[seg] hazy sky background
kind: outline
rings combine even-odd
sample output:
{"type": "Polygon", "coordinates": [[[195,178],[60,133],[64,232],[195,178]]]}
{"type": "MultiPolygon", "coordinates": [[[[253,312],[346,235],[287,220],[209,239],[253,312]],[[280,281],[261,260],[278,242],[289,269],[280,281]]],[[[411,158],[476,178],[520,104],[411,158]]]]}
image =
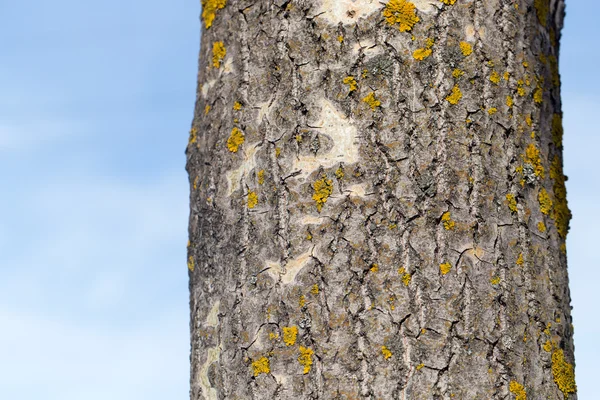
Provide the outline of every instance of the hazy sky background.
{"type": "MultiPolygon", "coordinates": [[[[185,247],[187,239],[188,190],[184,154],[195,99],[200,9],[199,0],[106,0],[98,2],[75,0],[4,1],[0,5],[0,36],[4,40],[0,57],[0,165],[3,184],[0,205],[4,211],[0,224],[0,398],[13,400],[158,400],[187,398],[189,366],[188,292],[185,247]]],[[[597,119],[600,108],[599,49],[597,38],[598,5],[593,0],[568,0],[568,15],[562,41],[561,65],[565,130],[565,168],[570,206],[574,215],[568,246],[577,364],[576,374],[580,399],[596,399],[600,362],[600,326],[598,224],[600,138],[597,119]]]]}

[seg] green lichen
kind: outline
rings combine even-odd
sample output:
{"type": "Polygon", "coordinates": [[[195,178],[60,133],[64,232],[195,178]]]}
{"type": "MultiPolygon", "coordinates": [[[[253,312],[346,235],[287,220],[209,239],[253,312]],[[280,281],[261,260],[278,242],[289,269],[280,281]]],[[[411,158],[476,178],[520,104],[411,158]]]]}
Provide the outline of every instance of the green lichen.
{"type": "Polygon", "coordinates": [[[320,212],[323,206],[327,201],[328,198],[331,194],[333,190],[332,180],[328,179],[325,175],[321,179],[317,180],[313,185],[314,193],[312,197],[316,204],[317,210],[320,212]]]}
{"type": "Polygon", "coordinates": [[[562,118],[560,114],[555,114],[553,115],[552,124],[552,136],[554,144],[559,148],[563,147],[562,146],[563,130],[562,118]]]}
{"type": "Polygon", "coordinates": [[[414,4],[406,0],[390,0],[385,6],[383,10],[383,15],[386,21],[389,25],[396,26],[401,32],[410,31],[414,26],[420,20],[416,14],[416,8],[414,4]]]}
{"type": "Polygon", "coordinates": [[[549,4],[550,0],[534,0],[534,4],[537,14],[538,19],[541,25],[545,27],[547,26],[547,22],[549,11],[549,4]]]}
{"type": "Polygon", "coordinates": [[[211,27],[216,15],[217,10],[222,9],[226,6],[226,0],[201,0],[202,8],[202,18],[204,22],[207,29],[211,27]]]}
{"type": "Polygon", "coordinates": [[[577,391],[576,383],[575,382],[574,369],[573,365],[569,363],[565,360],[563,349],[556,349],[552,354],[552,371],[555,383],[567,399],[568,395],[577,391]]]}
{"type": "Polygon", "coordinates": [[[283,327],[283,340],[287,347],[288,346],[293,346],[296,342],[298,331],[298,330],[297,326],[293,326],[289,327],[283,327]]]}
{"type": "Polygon", "coordinates": [[[566,192],[566,188],[565,184],[566,178],[563,173],[562,163],[557,154],[554,158],[551,164],[550,171],[550,177],[554,182],[553,188],[554,200],[554,207],[552,217],[555,223],[559,236],[564,239],[567,235],[569,229],[569,225],[572,215],[567,203],[566,192]]]}

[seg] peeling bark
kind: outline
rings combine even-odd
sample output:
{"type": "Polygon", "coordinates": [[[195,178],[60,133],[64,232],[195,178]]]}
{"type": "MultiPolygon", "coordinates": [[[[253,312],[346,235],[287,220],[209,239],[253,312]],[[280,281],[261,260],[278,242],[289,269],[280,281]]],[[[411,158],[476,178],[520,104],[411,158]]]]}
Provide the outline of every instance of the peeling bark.
{"type": "Polygon", "coordinates": [[[573,347],[565,242],[570,217],[563,188],[560,86],[557,59],[565,4],[560,0],[392,0],[386,3],[373,0],[205,0],[195,114],[186,155],[191,189],[188,257],[191,319],[191,399],[555,399],[577,399],[572,375],[573,347]]]}

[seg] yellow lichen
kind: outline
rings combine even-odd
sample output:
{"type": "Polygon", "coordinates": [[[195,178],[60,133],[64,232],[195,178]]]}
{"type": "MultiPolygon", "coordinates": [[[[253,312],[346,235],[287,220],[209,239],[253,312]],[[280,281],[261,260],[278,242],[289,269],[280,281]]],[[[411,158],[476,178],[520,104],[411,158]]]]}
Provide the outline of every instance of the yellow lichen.
{"type": "Polygon", "coordinates": [[[280,157],[281,153],[281,149],[280,147],[276,147],[275,150],[275,154],[277,158],[280,157]]]}
{"type": "Polygon", "coordinates": [[[455,228],[455,221],[452,220],[450,212],[448,211],[443,214],[441,220],[443,223],[445,229],[447,230],[451,230],[455,228]]]}
{"type": "Polygon", "coordinates": [[[458,79],[459,78],[464,75],[464,72],[461,70],[457,68],[453,70],[452,75],[453,77],[458,79]]]}
{"type": "Polygon", "coordinates": [[[552,215],[558,233],[563,239],[566,238],[569,228],[569,223],[572,216],[571,212],[568,206],[566,195],[566,188],[565,183],[566,179],[563,173],[562,164],[560,158],[556,155],[553,160],[550,169],[550,177],[554,182],[553,188],[554,200],[554,209],[552,215]]]}
{"type": "Polygon", "coordinates": [[[340,34],[337,38],[338,42],[341,43],[344,41],[344,37],[341,35],[340,34]]]}
{"type": "Polygon", "coordinates": [[[209,112],[211,108],[211,106],[210,105],[206,105],[205,108],[205,114],[206,116],[209,112]]]}
{"type": "Polygon", "coordinates": [[[473,51],[472,46],[470,43],[463,41],[462,40],[459,44],[461,51],[464,56],[469,56],[473,51]]]}
{"type": "Polygon", "coordinates": [[[553,204],[553,202],[545,188],[541,188],[538,194],[538,199],[540,206],[540,211],[544,214],[548,215],[550,212],[552,208],[553,204]]]}
{"type": "Polygon", "coordinates": [[[531,114],[527,114],[525,117],[525,121],[528,126],[531,127],[533,122],[532,119],[531,114]]]}
{"type": "Polygon", "coordinates": [[[299,299],[299,307],[303,308],[306,304],[306,297],[303,295],[301,295],[299,299]]]}
{"type": "Polygon", "coordinates": [[[403,282],[405,286],[409,286],[410,283],[412,278],[411,274],[407,273],[402,276],[402,282],[403,282]]]}
{"type": "Polygon", "coordinates": [[[265,176],[265,172],[264,170],[260,170],[257,174],[258,183],[259,185],[263,185],[265,180],[264,174],[265,176]]]}
{"type": "Polygon", "coordinates": [[[274,340],[279,338],[279,335],[273,332],[270,332],[269,334],[269,338],[270,340],[274,340]]]}
{"type": "Polygon", "coordinates": [[[507,204],[509,208],[512,212],[516,212],[517,210],[517,202],[515,197],[512,193],[508,193],[506,196],[507,204]]]}
{"type": "Polygon", "coordinates": [[[451,94],[445,99],[451,104],[456,105],[460,101],[462,97],[462,93],[458,85],[455,85],[452,90],[452,94],[451,94]]]}
{"type": "Polygon", "coordinates": [[[317,210],[320,212],[323,206],[327,201],[328,198],[331,194],[333,190],[332,181],[324,175],[321,179],[316,181],[313,185],[314,193],[312,197],[316,204],[317,210]]]}
{"type": "Polygon", "coordinates": [[[255,377],[263,373],[266,374],[270,373],[270,365],[269,360],[267,357],[263,357],[259,359],[252,362],[252,366],[253,372],[255,377]]]}
{"type": "Polygon", "coordinates": [[[420,61],[423,60],[428,57],[432,54],[432,50],[429,48],[419,48],[413,52],[413,58],[420,61]]]}
{"type": "Polygon", "coordinates": [[[523,253],[520,253],[515,263],[520,266],[522,266],[524,263],[524,258],[523,253]]]}
{"type": "Polygon", "coordinates": [[[374,92],[370,92],[366,97],[362,99],[362,101],[369,105],[372,110],[374,110],[381,105],[381,103],[375,96],[374,92]]]}
{"type": "Polygon", "coordinates": [[[385,6],[383,10],[383,15],[387,23],[392,26],[396,25],[400,32],[410,31],[416,23],[420,21],[416,13],[414,4],[406,0],[390,0],[385,6]]]}
{"type": "Polygon", "coordinates": [[[241,130],[236,127],[234,127],[231,132],[230,136],[227,141],[227,148],[228,148],[230,152],[237,152],[240,146],[244,143],[245,139],[245,137],[241,130]]]}
{"type": "Polygon", "coordinates": [[[198,130],[196,127],[192,127],[189,133],[189,139],[188,144],[191,144],[196,143],[198,130]]]}
{"type": "Polygon", "coordinates": [[[488,109],[488,113],[490,116],[495,114],[496,112],[497,114],[498,109],[496,107],[492,107],[488,109]]]}
{"type": "Polygon", "coordinates": [[[567,398],[570,393],[575,393],[577,390],[574,373],[574,366],[565,360],[563,349],[556,349],[552,354],[552,371],[555,382],[566,398],[567,398]]]}
{"type": "Polygon", "coordinates": [[[221,65],[222,60],[225,58],[226,54],[226,49],[223,42],[222,41],[218,41],[213,43],[213,47],[212,51],[213,55],[213,66],[218,69],[221,65]]]}
{"type": "Polygon", "coordinates": [[[399,267],[397,271],[399,275],[400,274],[401,275],[406,273],[406,271],[405,267],[399,267]]]}
{"type": "Polygon", "coordinates": [[[514,394],[515,394],[515,400],[525,400],[527,399],[526,394],[526,392],[523,385],[515,381],[511,381],[509,387],[510,392],[514,394]]]}
{"type": "Polygon", "coordinates": [[[501,79],[501,77],[497,71],[493,71],[489,78],[491,82],[497,85],[498,85],[501,79]]]}
{"type": "Polygon", "coordinates": [[[300,346],[299,349],[300,354],[298,358],[299,363],[304,367],[303,369],[303,373],[306,374],[309,372],[313,363],[312,356],[314,353],[313,349],[302,347],[304,346],[300,346]]]}
{"type": "Polygon", "coordinates": [[[552,136],[554,144],[558,147],[562,147],[563,129],[562,122],[562,118],[560,114],[555,114],[553,115],[552,124],[552,136]]]}
{"type": "Polygon", "coordinates": [[[514,101],[512,97],[511,96],[507,96],[506,99],[506,105],[510,108],[512,108],[514,104],[514,101]]]}
{"type": "Polygon", "coordinates": [[[375,273],[379,271],[379,265],[377,263],[373,263],[370,269],[371,272],[375,273]]]}
{"type": "Polygon", "coordinates": [[[344,171],[342,167],[341,166],[335,171],[335,175],[338,180],[340,180],[344,178],[344,171]]]}
{"type": "Polygon", "coordinates": [[[357,84],[356,79],[352,76],[348,76],[343,79],[343,83],[349,86],[349,91],[351,92],[357,90],[357,84]]]}
{"type": "Polygon", "coordinates": [[[386,346],[382,346],[381,349],[381,351],[383,355],[386,360],[392,357],[392,353],[386,346]]]}
{"type": "Polygon", "coordinates": [[[553,344],[552,344],[551,340],[547,340],[543,346],[543,350],[547,352],[551,352],[553,348],[553,344]]]}
{"type": "Polygon", "coordinates": [[[521,79],[517,81],[517,92],[520,97],[521,97],[525,96],[526,92],[524,86],[524,81],[521,79]]]}
{"type": "Polygon", "coordinates": [[[510,73],[507,71],[505,71],[503,75],[503,79],[506,81],[508,81],[510,77],[510,73]]]}
{"type": "Polygon", "coordinates": [[[439,0],[443,3],[447,5],[453,5],[455,4],[457,0],[439,0]]]}
{"type": "Polygon", "coordinates": [[[189,271],[194,272],[195,267],[195,263],[193,257],[191,256],[189,256],[187,265],[189,270],[189,271]]]}
{"type": "Polygon", "coordinates": [[[233,110],[239,111],[240,109],[241,111],[242,105],[240,102],[236,101],[235,103],[234,101],[233,110]]]}
{"type": "Polygon", "coordinates": [[[546,226],[543,221],[540,221],[537,225],[538,230],[543,233],[546,232],[547,229],[546,226]]]}
{"type": "Polygon", "coordinates": [[[497,285],[501,282],[501,278],[497,276],[495,276],[490,279],[490,283],[493,285],[497,285]]]}
{"type": "Polygon", "coordinates": [[[283,339],[284,343],[288,346],[293,346],[296,342],[298,331],[298,330],[297,326],[293,326],[289,327],[283,327],[283,339]]]}
{"type": "Polygon", "coordinates": [[[418,371],[422,369],[424,366],[424,364],[422,363],[416,366],[416,370],[418,370],[418,371]]]}
{"type": "Polygon", "coordinates": [[[247,202],[247,206],[249,209],[253,209],[258,203],[258,197],[256,193],[257,192],[251,191],[248,193],[247,202]]]}
{"type": "Polygon", "coordinates": [[[534,5],[536,9],[538,19],[541,25],[546,26],[549,12],[549,1],[551,0],[535,0],[534,5]]]}
{"type": "Polygon", "coordinates": [[[450,271],[452,267],[450,263],[447,262],[445,263],[440,264],[439,269],[440,267],[440,272],[443,274],[441,275],[445,275],[450,272],[450,271]]]}
{"type": "Polygon", "coordinates": [[[311,289],[311,294],[315,295],[319,294],[319,288],[318,284],[314,284],[311,289]]]}
{"type": "Polygon", "coordinates": [[[535,90],[533,96],[534,102],[540,104],[538,103],[542,103],[543,99],[543,88],[540,86],[538,86],[535,90]]]}
{"type": "Polygon", "coordinates": [[[545,170],[542,164],[540,153],[540,150],[536,147],[534,143],[531,143],[526,149],[524,157],[525,162],[529,164],[533,167],[535,175],[539,177],[543,178],[545,170]]]}
{"type": "Polygon", "coordinates": [[[216,15],[217,10],[224,8],[226,4],[226,0],[201,0],[202,8],[202,18],[204,22],[207,29],[211,27],[216,15]]]}

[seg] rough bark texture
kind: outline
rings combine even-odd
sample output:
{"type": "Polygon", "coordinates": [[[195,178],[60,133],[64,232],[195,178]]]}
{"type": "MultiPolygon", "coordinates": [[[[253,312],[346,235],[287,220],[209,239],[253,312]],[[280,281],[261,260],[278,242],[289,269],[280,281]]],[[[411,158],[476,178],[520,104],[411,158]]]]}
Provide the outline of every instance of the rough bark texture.
{"type": "Polygon", "coordinates": [[[187,155],[191,189],[190,242],[188,248],[191,318],[191,399],[576,399],[573,375],[573,346],[565,242],[569,219],[562,169],[562,138],[558,46],[564,11],[561,0],[392,0],[203,0],[202,31],[197,100],[187,155]]]}

